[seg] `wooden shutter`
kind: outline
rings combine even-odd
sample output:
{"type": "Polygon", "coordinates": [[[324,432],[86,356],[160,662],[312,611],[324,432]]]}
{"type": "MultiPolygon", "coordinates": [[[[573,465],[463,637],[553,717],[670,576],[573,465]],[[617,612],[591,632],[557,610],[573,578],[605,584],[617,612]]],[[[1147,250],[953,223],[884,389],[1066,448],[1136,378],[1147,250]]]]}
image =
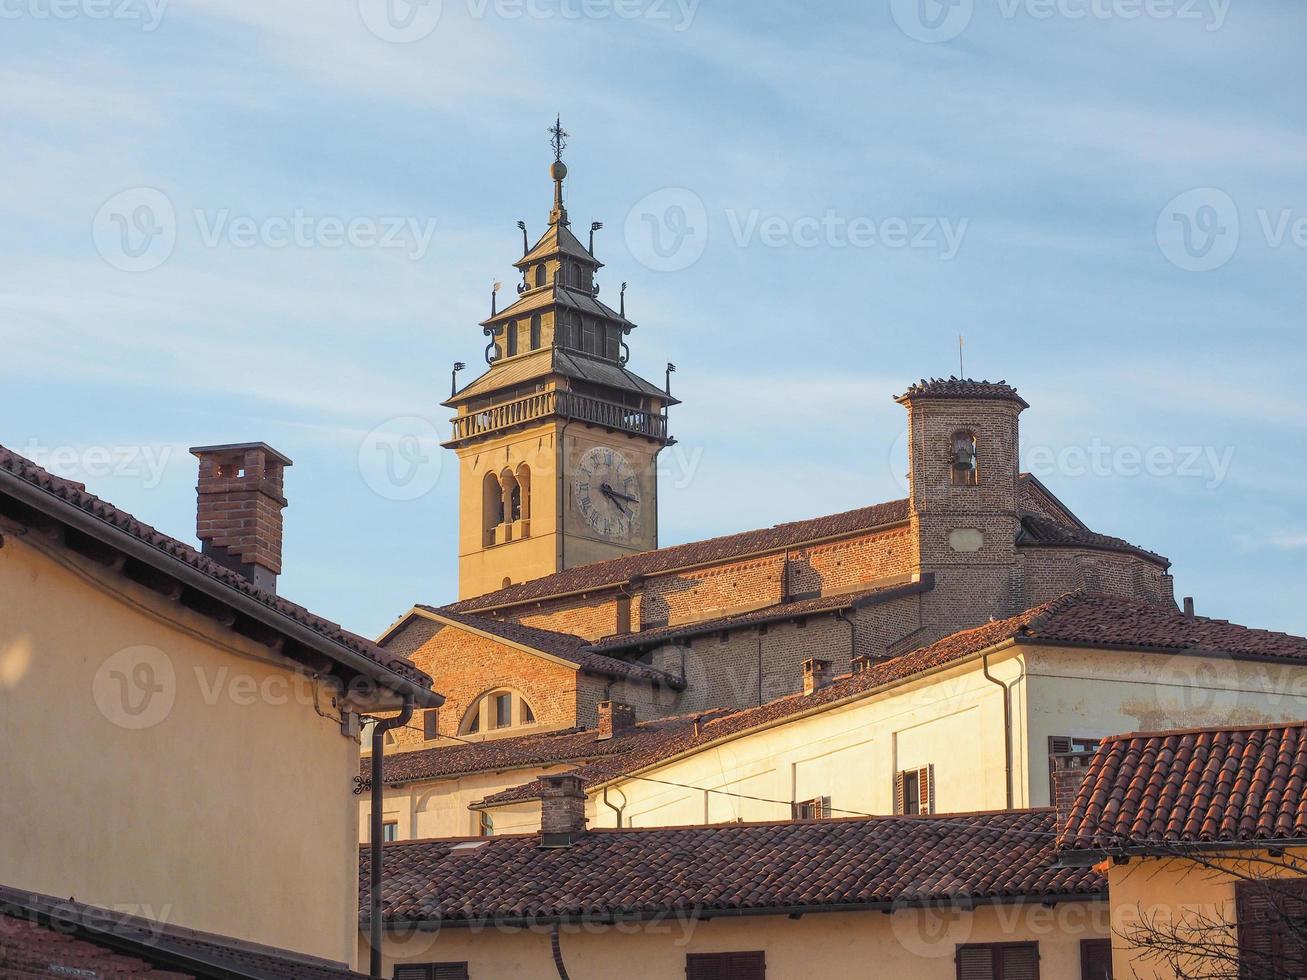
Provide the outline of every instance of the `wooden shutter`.
{"type": "Polygon", "coordinates": [[[687,955],[686,966],[687,980],[765,980],[765,954],[759,950],[748,952],[739,952],[687,955]]]}
{"type": "Polygon", "coordinates": [[[1112,948],[1110,939],[1087,939],[1081,941],[1080,953],[1081,963],[1081,980],[1112,980],[1112,948]]]}
{"type": "Polygon", "coordinates": [[[1037,944],[1020,944],[1000,947],[998,953],[1000,968],[999,980],[1039,980],[1037,944]]]}
{"type": "Polygon", "coordinates": [[[1050,736],[1048,740],[1049,750],[1049,755],[1064,755],[1071,752],[1072,744],[1072,738],[1064,736],[1050,736]]]}
{"type": "Polygon", "coordinates": [[[971,944],[958,947],[955,956],[958,980],[1038,980],[1038,943],[1000,943],[996,944],[971,944]]]}
{"type": "Polygon", "coordinates": [[[394,971],[394,980],[469,980],[468,962],[444,962],[440,963],[408,964],[396,965],[394,971]]]}
{"type": "Polygon", "coordinates": [[[434,740],[438,738],[438,709],[433,708],[425,711],[423,716],[424,730],[424,740],[434,740]]]}
{"type": "Polygon", "coordinates": [[[1256,980],[1269,976],[1296,976],[1307,973],[1307,878],[1291,878],[1274,881],[1243,881],[1236,883],[1236,908],[1240,977],[1244,980],[1256,980]]]}
{"type": "Polygon", "coordinates": [[[894,814],[904,814],[905,806],[904,780],[907,774],[904,772],[897,772],[894,778],[894,814]]]}
{"type": "Polygon", "coordinates": [[[965,946],[958,949],[956,956],[957,974],[958,980],[995,980],[993,948],[986,946],[965,946]]]}
{"type": "Polygon", "coordinates": [[[918,796],[919,804],[919,812],[923,814],[930,814],[935,812],[935,793],[933,763],[919,770],[915,773],[919,786],[918,796]]]}

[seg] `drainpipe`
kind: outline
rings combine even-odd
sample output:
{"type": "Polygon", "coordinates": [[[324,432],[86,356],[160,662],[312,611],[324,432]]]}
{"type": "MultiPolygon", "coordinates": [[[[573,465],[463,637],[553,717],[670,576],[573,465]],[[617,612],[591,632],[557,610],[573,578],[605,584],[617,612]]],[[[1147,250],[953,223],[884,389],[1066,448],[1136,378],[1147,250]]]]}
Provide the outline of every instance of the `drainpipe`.
{"type": "Polygon", "coordinates": [[[849,637],[850,665],[856,653],[856,628],[854,623],[843,610],[835,612],[835,618],[845,624],[849,629],[849,637]]]}
{"type": "Polygon", "coordinates": [[[400,714],[394,718],[378,719],[374,724],[372,738],[371,781],[370,848],[370,976],[376,980],[382,978],[382,924],[381,917],[382,895],[383,779],[384,736],[388,731],[406,725],[413,715],[414,703],[411,696],[405,694],[400,714]]]}
{"type": "Polygon", "coordinates": [[[556,922],[552,927],[551,932],[551,947],[554,963],[560,980],[570,980],[562,956],[560,944],[559,926],[556,922]]]}
{"type": "Polygon", "coordinates": [[[602,803],[615,813],[616,827],[620,830],[623,826],[623,813],[625,802],[622,807],[617,806],[611,803],[608,798],[608,787],[605,786],[603,792],[602,803]]]}
{"type": "Polygon", "coordinates": [[[1012,782],[1013,774],[1010,685],[1003,682],[992,675],[989,669],[989,655],[985,654],[982,658],[983,675],[985,679],[999,686],[1003,691],[1004,739],[1006,798],[1006,808],[1012,810],[1014,803],[1014,798],[1012,782]]]}

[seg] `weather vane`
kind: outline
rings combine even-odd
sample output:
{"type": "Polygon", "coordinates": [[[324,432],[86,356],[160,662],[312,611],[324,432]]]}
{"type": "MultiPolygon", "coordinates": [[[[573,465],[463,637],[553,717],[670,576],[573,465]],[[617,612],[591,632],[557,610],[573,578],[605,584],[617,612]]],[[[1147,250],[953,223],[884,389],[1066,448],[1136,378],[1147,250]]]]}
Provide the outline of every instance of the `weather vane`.
{"type": "Polygon", "coordinates": [[[562,152],[567,146],[566,140],[569,134],[561,128],[561,117],[559,114],[556,118],[555,125],[549,131],[551,134],[551,146],[555,153],[556,161],[561,161],[562,152]]]}

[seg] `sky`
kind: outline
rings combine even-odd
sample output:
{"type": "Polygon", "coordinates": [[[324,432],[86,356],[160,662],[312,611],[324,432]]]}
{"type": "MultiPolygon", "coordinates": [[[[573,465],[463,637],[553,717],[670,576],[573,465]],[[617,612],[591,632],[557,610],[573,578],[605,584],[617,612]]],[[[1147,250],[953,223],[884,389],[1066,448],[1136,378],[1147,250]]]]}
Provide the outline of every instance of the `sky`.
{"type": "Polygon", "coordinates": [[[414,603],[456,596],[456,471],[444,439],[452,362],[479,374],[492,282],[514,283],[520,219],[538,236],[550,207],[548,127],[559,112],[569,134],[567,204],[578,233],[598,219],[601,297],[611,303],[625,281],[633,369],[658,382],[673,361],[675,446],[662,455],[660,530],[664,545],[852,508],[905,495],[904,410],[891,399],[917,378],[957,373],[961,335],[967,375],[1014,383],[1032,407],[1022,416],[1023,462],[1089,525],[1170,557],[1178,596],[1195,595],[1198,612],[1270,629],[1307,634],[1307,399],[1304,395],[1307,270],[1307,5],[1283,0],[808,0],[0,0],[0,443],[72,478],[165,532],[194,539],[195,445],[264,440],[289,456],[283,594],[354,630],[374,636],[414,603]]]}

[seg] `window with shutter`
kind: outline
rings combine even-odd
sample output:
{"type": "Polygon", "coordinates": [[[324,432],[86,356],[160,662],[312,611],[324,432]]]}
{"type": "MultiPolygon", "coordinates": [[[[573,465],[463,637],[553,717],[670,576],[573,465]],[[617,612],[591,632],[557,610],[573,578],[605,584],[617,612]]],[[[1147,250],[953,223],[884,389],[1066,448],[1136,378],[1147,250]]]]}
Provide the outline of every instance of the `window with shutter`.
{"type": "Polygon", "coordinates": [[[917,769],[901,771],[895,775],[895,812],[904,815],[928,814],[935,812],[935,794],[933,768],[933,764],[917,769]]]}
{"type": "Polygon", "coordinates": [[[447,962],[443,963],[409,964],[396,965],[393,976],[395,980],[469,980],[468,966],[467,962],[447,962]]]}
{"type": "Polygon", "coordinates": [[[765,954],[759,951],[704,954],[688,954],[686,961],[686,980],[765,980],[765,954]]]}
{"type": "Polygon", "coordinates": [[[1090,756],[1095,752],[1101,743],[1101,739],[1072,736],[1050,736],[1048,740],[1049,760],[1049,778],[1050,800],[1056,800],[1056,789],[1053,783],[1053,775],[1058,759],[1070,756],[1079,756],[1084,757],[1080,762],[1087,765],[1090,756]]]}
{"type": "Polygon", "coordinates": [[[1260,980],[1265,977],[1307,976],[1307,878],[1291,878],[1272,881],[1243,881],[1236,884],[1236,919],[1239,950],[1239,975],[1242,980],[1260,980]]]}
{"type": "Polygon", "coordinates": [[[423,718],[425,740],[434,740],[438,738],[438,709],[432,709],[425,710],[423,718]]]}
{"type": "Polygon", "coordinates": [[[792,803],[792,819],[799,820],[829,819],[831,815],[831,805],[829,796],[822,796],[805,801],[792,803]]]}
{"type": "Polygon", "coordinates": [[[1110,939],[1087,939],[1081,941],[1081,980],[1112,980],[1112,948],[1110,939]]]}
{"type": "Polygon", "coordinates": [[[957,946],[955,958],[958,980],[1039,980],[1038,961],[1038,943],[997,943],[993,944],[970,944],[957,946]]]}

